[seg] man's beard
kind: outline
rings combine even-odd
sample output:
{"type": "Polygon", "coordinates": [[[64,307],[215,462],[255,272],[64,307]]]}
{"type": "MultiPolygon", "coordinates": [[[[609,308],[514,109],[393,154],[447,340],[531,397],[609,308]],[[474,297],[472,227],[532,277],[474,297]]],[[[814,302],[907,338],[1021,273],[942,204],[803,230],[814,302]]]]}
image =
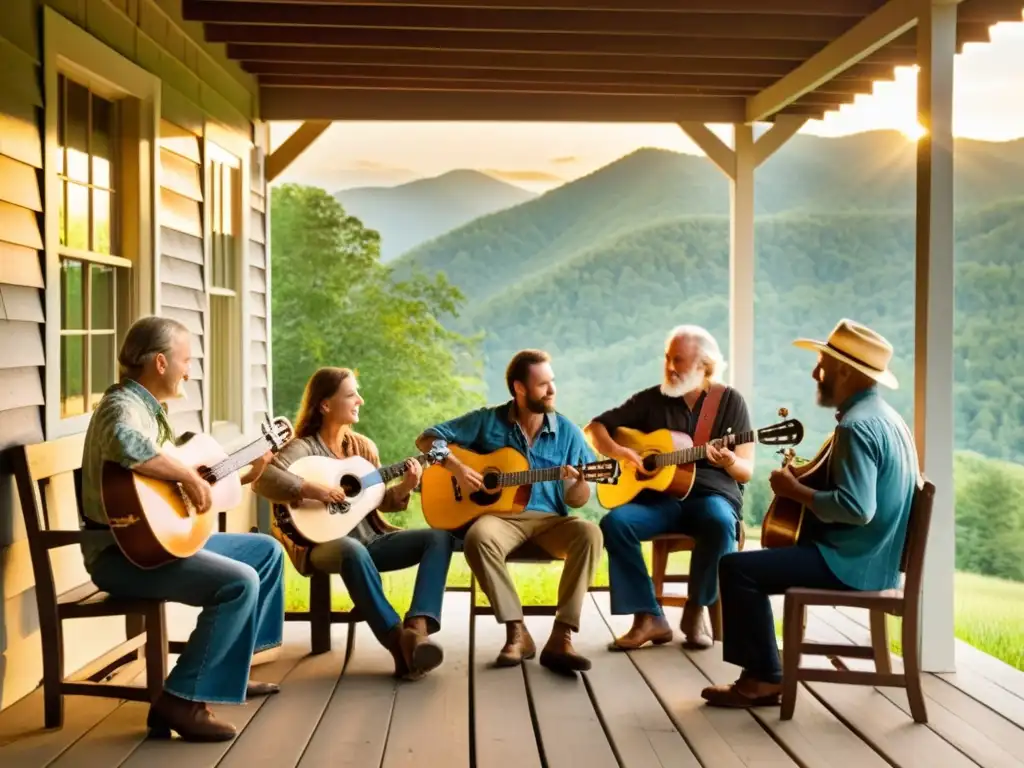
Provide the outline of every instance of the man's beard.
{"type": "Polygon", "coordinates": [[[537,414],[541,414],[553,412],[555,409],[553,405],[548,405],[541,399],[533,399],[527,396],[525,399],[526,408],[531,412],[537,414]]]}
{"type": "Polygon", "coordinates": [[[817,385],[817,395],[818,403],[824,407],[832,407],[834,404],[834,391],[831,382],[819,381],[817,385]]]}
{"type": "Polygon", "coordinates": [[[663,380],[660,386],[660,390],[665,396],[677,398],[697,389],[704,383],[704,373],[698,368],[679,378],[673,381],[667,373],[663,376],[663,380]]]}

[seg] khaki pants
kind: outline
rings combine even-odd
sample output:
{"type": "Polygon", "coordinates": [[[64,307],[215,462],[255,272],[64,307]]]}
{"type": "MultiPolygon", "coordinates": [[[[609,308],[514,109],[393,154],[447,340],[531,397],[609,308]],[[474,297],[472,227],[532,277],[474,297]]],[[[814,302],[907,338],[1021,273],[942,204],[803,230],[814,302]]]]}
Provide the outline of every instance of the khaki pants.
{"type": "Polygon", "coordinates": [[[526,512],[514,517],[482,516],[470,528],[465,537],[464,550],[467,561],[494,609],[497,622],[522,621],[523,615],[522,606],[505,563],[507,555],[529,540],[552,556],[565,559],[559,586],[556,619],[578,632],[583,603],[597,567],[603,546],[603,537],[599,526],[582,518],[535,512],[526,512]]]}

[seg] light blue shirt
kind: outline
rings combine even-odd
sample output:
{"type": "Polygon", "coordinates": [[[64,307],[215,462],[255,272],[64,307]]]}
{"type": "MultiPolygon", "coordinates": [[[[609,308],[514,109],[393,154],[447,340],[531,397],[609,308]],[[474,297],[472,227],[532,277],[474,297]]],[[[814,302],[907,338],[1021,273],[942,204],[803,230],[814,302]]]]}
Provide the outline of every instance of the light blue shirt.
{"type": "Polygon", "coordinates": [[[831,457],[829,490],[815,492],[811,506],[816,518],[813,539],[833,574],[845,584],[856,590],[880,590],[898,587],[900,580],[899,566],[918,476],[918,460],[912,440],[902,419],[873,386],[852,396],[840,406],[831,457]]]}
{"type": "MultiPolygon", "coordinates": [[[[598,460],[579,427],[558,412],[545,414],[544,421],[531,446],[519,424],[511,416],[514,401],[510,401],[497,406],[480,408],[425,430],[425,434],[434,436],[478,453],[489,453],[507,447],[516,449],[526,458],[531,469],[541,469],[570,464],[589,463],[598,460]]],[[[567,515],[563,481],[534,483],[526,511],[531,511],[567,515]]]]}

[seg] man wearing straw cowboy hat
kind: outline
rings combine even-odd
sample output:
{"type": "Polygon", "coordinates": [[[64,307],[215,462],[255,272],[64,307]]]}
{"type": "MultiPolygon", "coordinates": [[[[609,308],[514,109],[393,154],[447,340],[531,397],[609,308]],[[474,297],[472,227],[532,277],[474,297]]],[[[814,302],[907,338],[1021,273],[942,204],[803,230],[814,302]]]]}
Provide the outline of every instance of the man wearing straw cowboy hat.
{"type": "Polygon", "coordinates": [[[712,706],[744,707],[780,704],[782,674],[769,595],[781,594],[791,587],[827,589],[882,590],[899,586],[899,564],[918,472],[917,454],[908,427],[896,411],[882,398],[878,385],[896,389],[899,383],[889,368],[894,349],[881,335],[846,318],[837,324],[826,342],[799,338],[793,345],[819,353],[812,375],[817,383],[817,401],[822,407],[835,408],[837,421],[830,460],[830,487],[819,492],[801,483],[788,466],[774,471],[769,481],[776,496],[793,499],[808,509],[798,546],[733,553],[721,558],[719,574],[723,614],[723,659],[743,669],[736,683],[705,688],[701,696],[712,706]]]}

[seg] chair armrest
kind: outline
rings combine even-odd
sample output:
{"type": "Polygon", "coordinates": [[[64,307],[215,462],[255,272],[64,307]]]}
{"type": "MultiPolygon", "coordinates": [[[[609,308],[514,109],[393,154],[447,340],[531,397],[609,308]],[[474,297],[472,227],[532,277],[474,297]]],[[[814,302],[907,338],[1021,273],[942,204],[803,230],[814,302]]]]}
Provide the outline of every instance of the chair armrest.
{"type": "Polygon", "coordinates": [[[785,603],[789,604],[855,607],[892,611],[902,605],[904,594],[902,589],[895,589],[879,591],[832,590],[800,588],[791,588],[785,592],[785,603]]]}
{"type": "Polygon", "coordinates": [[[77,544],[81,544],[84,539],[84,532],[80,530],[58,530],[54,531],[40,531],[37,535],[44,548],[50,549],[77,544]]]}

